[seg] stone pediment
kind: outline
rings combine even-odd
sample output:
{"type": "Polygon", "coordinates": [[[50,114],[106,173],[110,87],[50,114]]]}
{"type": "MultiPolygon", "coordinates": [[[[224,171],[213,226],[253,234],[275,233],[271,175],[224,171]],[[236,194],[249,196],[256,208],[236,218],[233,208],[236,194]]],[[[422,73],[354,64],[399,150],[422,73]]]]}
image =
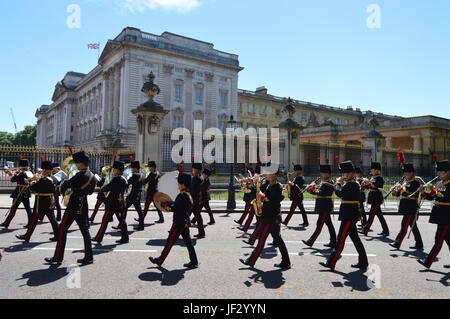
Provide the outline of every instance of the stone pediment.
{"type": "Polygon", "coordinates": [[[56,86],[55,87],[54,93],[52,97],[52,101],[56,101],[66,90],[66,89],[61,82],[58,82],[56,86]]]}
{"type": "Polygon", "coordinates": [[[121,46],[121,43],[116,41],[110,40],[108,40],[108,41],[100,56],[98,63],[101,64],[100,62],[107,58],[111,53],[121,46]]]}

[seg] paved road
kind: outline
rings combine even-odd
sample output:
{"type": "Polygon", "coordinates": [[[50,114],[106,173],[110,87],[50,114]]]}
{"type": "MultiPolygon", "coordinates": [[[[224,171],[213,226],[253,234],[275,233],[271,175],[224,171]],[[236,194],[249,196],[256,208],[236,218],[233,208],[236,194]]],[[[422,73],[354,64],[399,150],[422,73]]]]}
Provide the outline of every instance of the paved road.
{"type": "MultiPolygon", "coordinates": [[[[314,249],[306,248],[300,241],[309,237],[313,231],[313,226],[306,229],[297,226],[302,219],[297,215],[291,221],[292,228],[283,227],[282,234],[287,243],[293,265],[292,270],[282,271],[273,268],[273,264],[281,259],[276,249],[267,246],[254,271],[242,266],[238,259],[251,253],[252,249],[241,242],[242,232],[237,230],[233,221],[238,215],[217,214],[216,225],[206,227],[207,239],[194,241],[201,267],[195,270],[185,270],[182,266],[188,259],[187,252],[180,241],[174,248],[162,268],[155,268],[148,260],[148,256],[157,256],[161,251],[167,237],[170,224],[149,225],[144,232],[132,232],[130,244],[115,246],[119,233],[109,230],[102,246],[95,246],[95,264],[79,268],[71,268],[78,258],[82,258],[82,241],[76,226],[71,229],[67,245],[66,258],[62,266],[56,269],[43,264],[44,257],[51,256],[56,245],[48,241],[51,229],[49,223],[39,224],[30,244],[23,244],[15,239],[15,235],[24,233],[23,226],[26,219],[23,211],[19,211],[9,230],[0,230],[0,249],[3,255],[0,265],[0,298],[236,298],[442,298],[450,298],[450,273],[442,266],[450,261],[448,248],[444,245],[439,261],[435,263],[431,271],[424,271],[416,261],[416,257],[423,257],[425,253],[408,250],[413,239],[405,241],[404,250],[396,251],[386,244],[391,240],[376,237],[381,228],[376,220],[371,236],[363,238],[372,266],[366,274],[351,269],[349,265],[357,260],[354,247],[348,243],[334,273],[324,270],[319,264],[329,252],[323,245],[328,240],[325,228],[314,249]],[[377,288],[367,284],[368,277],[378,277],[377,288]]],[[[436,226],[427,223],[428,218],[424,217],[419,221],[427,251],[431,248],[436,226]]],[[[399,228],[400,216],[387,216],[393,238],[399,228]]],[[[130,213],[128,220],[130,228],[134,223],[135,213],[130,213]]],[[[152,223],[156,218],[156,213],[151,213],[147,221],[152,223]]],[[[100,225],[96,224],[91,228],[91,234],[95,234],[100,225]]],[[[311,215],[311,222],[315,224],[316,216],[311,215]]],[[[190,233],[197,233],[194,227],[190,233]]],[[[333,223],[338,227],[336,218],[333,223]]]]}

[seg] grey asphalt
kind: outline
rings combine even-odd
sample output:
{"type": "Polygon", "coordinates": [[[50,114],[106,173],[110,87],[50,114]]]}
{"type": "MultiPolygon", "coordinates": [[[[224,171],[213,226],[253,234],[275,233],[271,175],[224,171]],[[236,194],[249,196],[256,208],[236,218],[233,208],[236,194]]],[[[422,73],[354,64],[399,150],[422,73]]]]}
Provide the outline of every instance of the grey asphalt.
{"type": "MultiPolygon", "coordinates": [[[[434,239],[435,225],[428,224],[428,217],[422,217],[418,224],[425,241],[425,252],[414,252],[407,247],[413,245],[413,239],[405,240],[402,250],[396,251],[387,244],[399,231],[401,216],[387,216],[391,231],[390,239],[377,237],[377,233],[381,231],[379,223],[375,220],[373,231],[363,238],[371,266],[366,273],[354,270],[349,266],[357,261],[356,252],[349,239],[335,272],[328,271],[319,265],[330,251],[323,246],[328,240],[328,235],[325,227],[314,248],[307,248],[300,242],[313,234],[316,215],[310,215],[311,226],[306,229],[298,226],[302,218],[298,215],[294,216],[289,227],[282,226],[282,235],[287,244],[293,266],[291,270],[283,271],[274,268],[273,264],[281,260],[277,249],[267,246],[253,271],[239,263],[239,258],[248,256],[253,249],[240,241],[245,237],[232,220],[238,218],[239,214],[216,214],[216,225],[206,227],[207,238],[194,241],[200,264],[199,269],[187,270],[181,265],[188,261],[188,253],[180,240],[172,250],[163,267],[157,268],[149,262],[148,256],[159,256],[167,238],[171,215],[166,213],[166,224],[151,224],[157,217],[156,212],[150,212],[147,218],[148,225],[144,232],[131,232],[129,244],[117,246],[115,242],[120,234],[109,228],[102,246],[95,246],[95,264],[73,269],[77,258],[83,257],[81,235],[76,226],[71,226],[64,263],[58,269],[44,265],[44,257],[52,256],[56,244],[48,241],[51,229],[48,222],[38,225],[29,245],[16,240],[15,235],[24,233],[25,213],[21,209],[8,230],[0,229],[0,247],[3,257],[0,263],[0,298],[193,298],[232,298],[236,299],[261,298],[358,298],[450,298],[450,272],[442,266],[450,262],[448,246],[444,246],[438,260],[430,270],[424,270],[416,261],[416,257],[424,257],[431,247],[434,239]],[[376,279],[376,285],[368,283],[368,277],[376,279]]],[[[127,220],[131,231],[136,213],[131,212],[127,220]]],[[[91,226],[91,235],[95,235],[99,227],[98,223],[91,226]]],[[[0,219],[3,220],[6,209],[1,209],[0,219]]],[[[334,222],[336,229],[340,225],[335,215],[334,222]]],[[[196,229],[191,227],[191,235],[196,234],[196,229]]],[[[99,223],[103,212],[96,217],[99,223]]],[[[2,199],[2,204],[9,199],[2,199]]]]}

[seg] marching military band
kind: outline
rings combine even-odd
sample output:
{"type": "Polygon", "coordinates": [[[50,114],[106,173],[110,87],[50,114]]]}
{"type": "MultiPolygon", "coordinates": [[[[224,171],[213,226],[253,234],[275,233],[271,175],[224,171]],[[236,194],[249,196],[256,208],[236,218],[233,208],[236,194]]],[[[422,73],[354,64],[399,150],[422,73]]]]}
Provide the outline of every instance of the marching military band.
{"type": "MultiPolygon", "coordinates": [[[[320,165],[320,177],[308,185],[304,179],[302,165],[294,164],[294,179],[283,186],[278,180],[281,171],[273,172],[259,163],[254,167],[245,166],[245,177],[236,178],[242,189],[245,206],[242,216],[235,221],[246,234],[256,216],[256,226],[246,243],[253,246],[258,242],[249,258],[240,260],[245,266],[254,267],[265,246],[269,233],[273,239],[272,245],[278,248],[281,254],[281,262],[274,266],[288,270],[291,266],[289,254],[281,234],[281,224],[288,226],[298,207],[303,220],[302,227],[309,227],[308,217],[303,202],[305,192],[315,198],[315,212],[318,216],[315,229],[310,238],[302,240],[305,246],[312,247],[326,224],[329,235],[329,243],[324,245],[332,250],[326,261],[319,264],[334,271],[344,249],[346,238],[350,237],[358,253],[358,262],[351,267],[367,270],[369,262],[360,234],[367,237],[376,216],[382,225],[382,236],[389,236],[389,228],[382,211],[382,204],[389,194],[399,199],[398,213],[403,216],[399,232],[391,246],[399,250],[409,231],[414,235],[415,245],[409,248],[416,250],[424,250],[423,240],[417,222],[421,205],[424,200],[432,201],[433,205],[429,222],[437,225],[434,245],[425,260],[417,260],[421,265],[430,269],[445,241],[450,248],[450,161],[444,160],[436,163],[437,177],[428,183],[416,175],[413,164],[405,162],[399,152],[403,177],[389,192],[385,191],[385,182],[381,174],[381,163],[371,162],[371,178],[365,178],[362,169],[347,161],[339,163],[340,177],[333,181],[331,165],[320,165]],[[332,220],[334,209],[333,196],[340,198],[339,216],[340,226],[337,236],[332,220]],[[289,212],[283,222],[281,207],[285,190],[292,203],[289,212]],[[365,210],[366,193],[370,210],[367,217],[365,210]],[[361,221],[361,228],[358,233],[357,221],[361,221]]],[[[92,264],[94,260],[92,241],[100,246],[113,215],[118,220],[121,237],[117,244],[128,244],[127,210],[133,205],[138,215],[136,231],[144,230],[146,216],[151,205],[155,206],[159,219],[156,223],[164,223],[163,211],[173,213],[173,220],[165,247],[159,257],[149,257],[151,263],[158,265],[163,264],[176,240],[182,236],[190,258],[187,268],[197,268],[199,263],[189,230],[195,223],[198,230],[197,239],[205,239],[206,233],[201,213],[204,208],[209,216],[209,225],[215,225],[215,220],[210,205],[211,176],[213,172],[200,163],[192,163],[192,175],[183,172],[184,166],[180,164],[177,176],[178,193],[172,198],[159,190],[162,175],[158,171],[155,162],[150,160],[142,167],[140,161],[131,161],[128,166],[115,158],[111,166],[101,168],[101,176],[94,174],[89,167],[89,158],[82,150],[70,156],[62,165],[42,160],[40,173],[32,175],[27,159],[20,158],[17,172],[5,171],[16,185],[11,197],[13,202],[5,220],[0,226],[7,229],[13,221],[20,203],[24,206],[27,216],[26,234],[15,237],[28,243],[39,221],[47,217],[53,229],[53,237],[49,240],[57,242],[53,257],[44,259],[48,264],[59,265],[63,262],[68,229],[75,221],[83,236],[85,257],[77,261],[82,264],[92,264]],[[91,239],[89,228],[103,203],[105,208],[100,227],[95,237],[91,239]],[[94,193],[96,187],[100,187],[93,213],[89,219],[88,197],[94,193]],[[63,214],[59,203],[59,196],[63,197],[66,206],[63,214]],[[141,196],[145,186],[144,208],[141,207],[141,196]],[[35,196],[33,211],[30,206],[31,193],[35,196]],[[130,169],[131,173],[124,175],[125,169],[130,169]]]]}

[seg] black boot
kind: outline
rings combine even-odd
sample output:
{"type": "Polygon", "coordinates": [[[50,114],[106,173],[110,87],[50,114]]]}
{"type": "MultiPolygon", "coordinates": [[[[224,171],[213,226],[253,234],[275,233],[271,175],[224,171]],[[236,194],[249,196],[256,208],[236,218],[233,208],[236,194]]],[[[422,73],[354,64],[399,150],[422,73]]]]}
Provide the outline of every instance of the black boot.
{"type": "Polygon", "coordinates": [[[248,262],[248,260],[240,259],[238,260],[243,264],[252,268],[253,268],[254,265],[250,265],[248,262]]]}
{"type": "Polygon", "coordinates": [[[311,247],[312,247],[312,245],[309,241],[305,240],[302,240],[302,241],[306,246],[311,247]]]}
{"type": "Polygon", "coordinates": [[[47,257],[43,260],[45,260],[47,264],[56,265],[61,265],[62,263],[62,261],[59,261],[55,260],[51,257],[47,257]]]}
{"type": "Polygon", "coordinates": [[[367,264],[363,264],[359,263],[357,264],[352,264],[351,267],[353,268],[362,269],[360,270],[365,270],[369,267],[368,266],[367,264]]]}
{"type": "Polygon", "coordinates": [[[198,264],[192,263],[194,262],[190,262],[183,265],[185,268],[193,269],[198,268],[198,264]]]}
{"type": "Polygon", "coordinates": [[[93,258],[85,258],[81,259],[79,259],[78,258],[77,263],[84,265],[93,264],[94,261],[93,258]]]}
{"type": "Polygon", "coordinates": [[[291,268],[291,264],[288,262],[283,262],[283,261],[279,264],[275,264],[274,267],[284,269],[289,269],[291,268]]]}
{"type": "Polygon", "coordinates": [[[154,257],[149,257],[150,262],[159,266],[161,265],[159,262],[158,258],[154,257]]]}

